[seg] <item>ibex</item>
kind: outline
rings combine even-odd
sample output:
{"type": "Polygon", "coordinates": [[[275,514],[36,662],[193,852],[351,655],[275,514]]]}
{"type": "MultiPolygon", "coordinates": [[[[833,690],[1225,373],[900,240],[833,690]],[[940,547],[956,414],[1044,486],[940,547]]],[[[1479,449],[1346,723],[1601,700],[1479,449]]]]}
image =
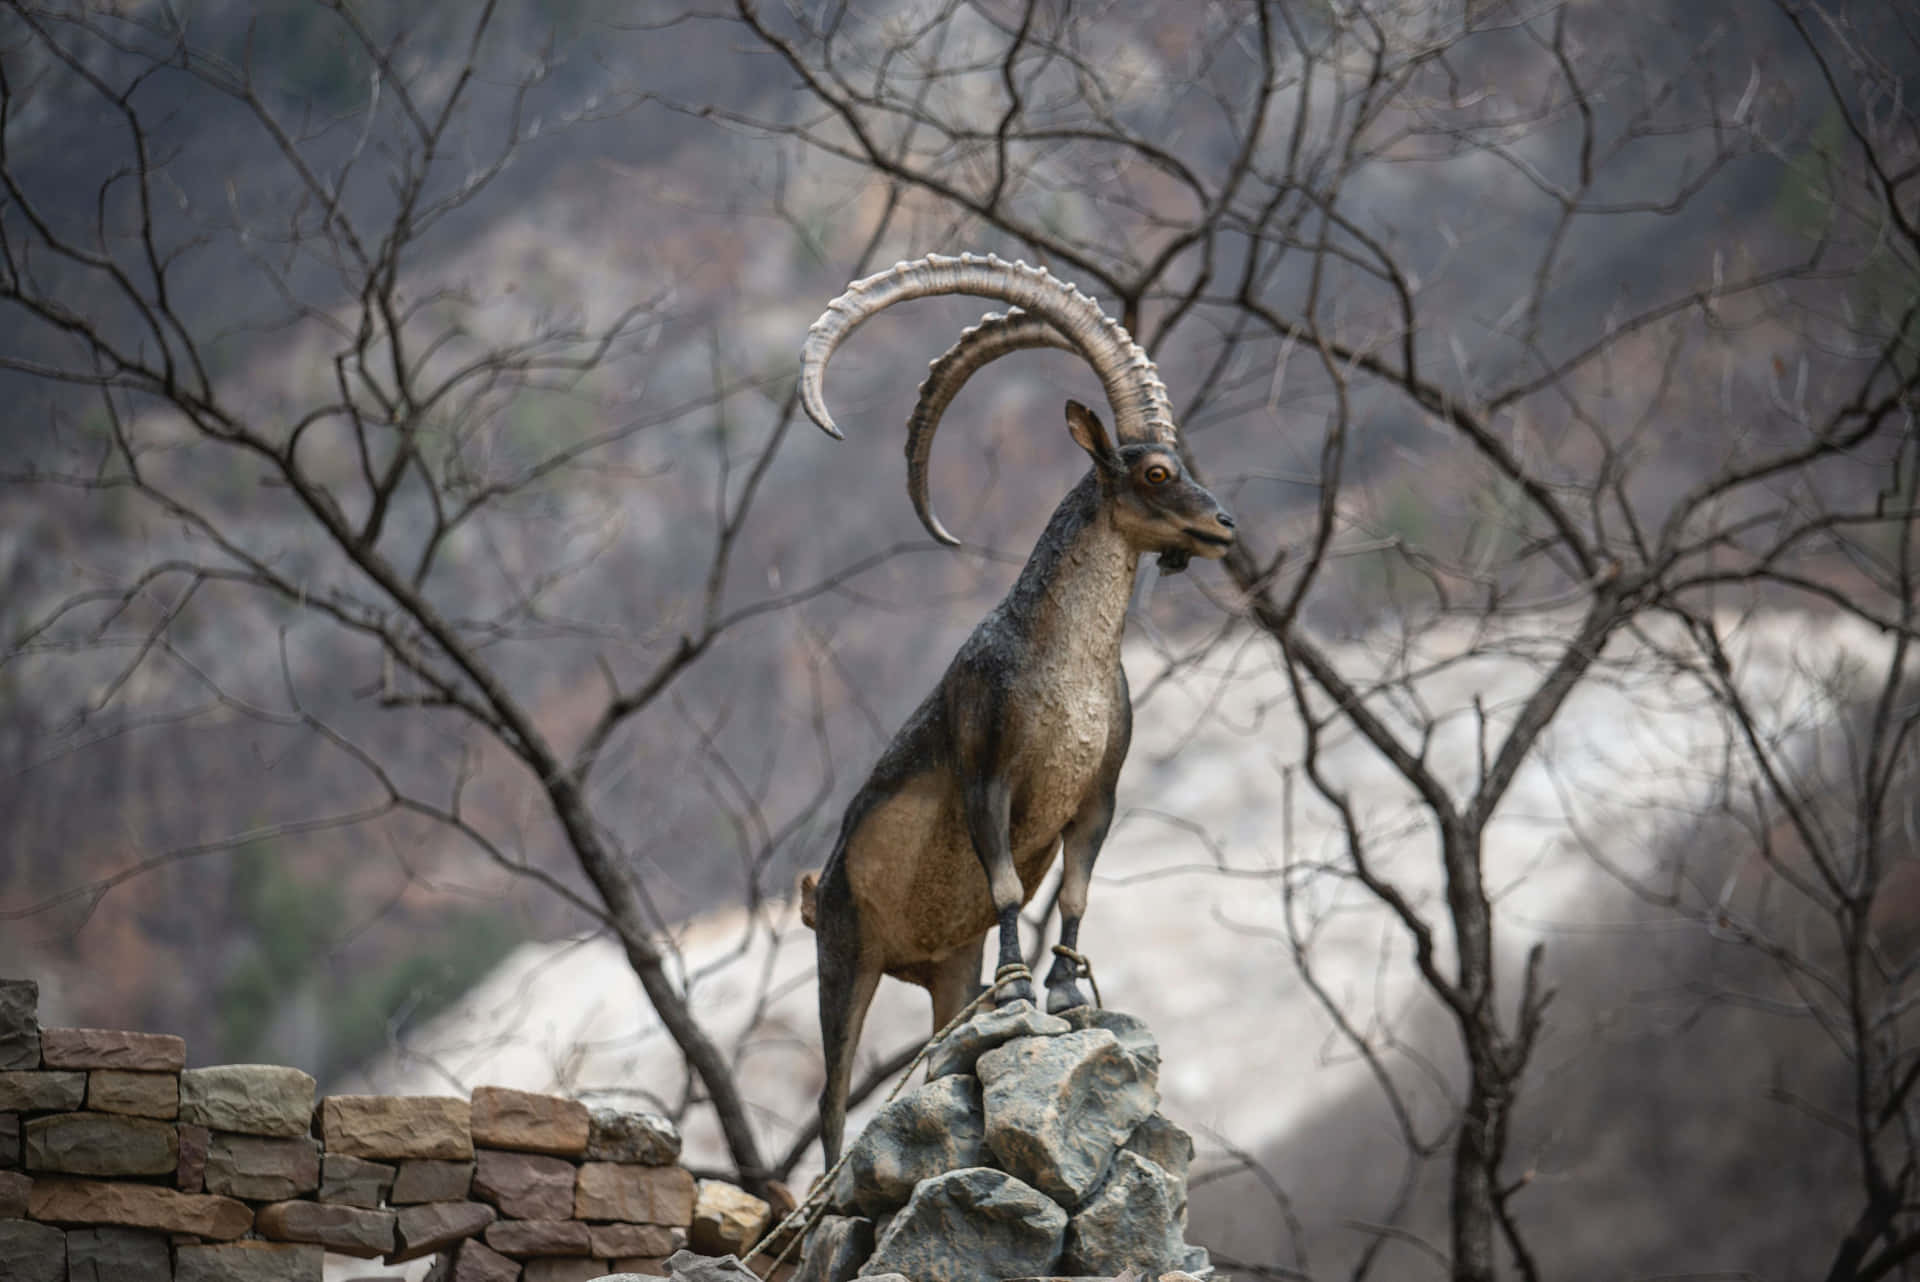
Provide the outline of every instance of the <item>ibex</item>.
{"type": "MultiPolygon", "coordinates": [[[[1120,660],[1122,631],[1140,556],[1157,552],[1163,569],[1178,570],[1193,556],[1221,558],[1233,542],[1233,518],[1183,467],[1166,392],[1150,359],[1094,301],[1038,267],[966,255],[930,256],[856,282],[811,326],[803,353],[800,394],[812,421],[839,439],[824,399],[823,372],[836,346],[857,326],[898,301],[963,293],[1002,300],[1018,310],[988,317],[931,366],[908,432],[909,494],[921,521],[938,541],[956,543],[931,510],[926,465],[940,417],[962,385],[982,365],[1013,350],[1047,345],[1077,352],[1093,365],[1116,417],[1112,439],[1096,413],[1071,400],[1065,406],[1069,431],[1093,467],[1061,501],[1011,590],[967,638],[940,681],[888,746],[846,812],[835,849],[816,881],[803,882],[803,909],[817,932],[820,1016],[827,1075],[820,1102],[822,1142],[829,1165],[840,1151],[853,1057],[867,1010],[882,974],[927,988],[937,1031],[978,993],[985,934],[998,924],[1000,965],[1020,962],[1018,916],[1061,848],[1065,866],[1058,894],[1061,945],[1075,948],[1093,865],[1114,814],[1115,785],[1132,733],[1129,692],[1120,660]]],[[[1076,965],[1063,954],[1046,975],[1047,1010],[1084,1005],[1076,965]]],[[[1032,998],[1023,979],[1001,990],[1000,1002],[1032,998]]]]}

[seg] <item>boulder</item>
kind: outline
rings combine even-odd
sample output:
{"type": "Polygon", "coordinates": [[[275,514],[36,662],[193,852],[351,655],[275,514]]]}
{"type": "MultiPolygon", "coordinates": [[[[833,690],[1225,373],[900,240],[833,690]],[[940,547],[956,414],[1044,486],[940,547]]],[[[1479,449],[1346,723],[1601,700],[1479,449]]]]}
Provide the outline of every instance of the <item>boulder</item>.
{"type": "Polygon", "coordinates": [[[317,1189],[320,1177],[320,1155],[315,1141],[306,1137],[283,1139],[216,1132],[211,1135],[203,1177],[207,1193],[260,1201],[276,1201],[308,1195],[317,1189]]]}
{"type": "Polygon", "coordinates": [[[29,1170],[91,1176],[126,1176],[172,1174],[178,1164],[178,1136],[172,1124],[151,1119],[82,1112],[53,1115],[29,1120],[24,1127],[24,1163],[29,1170]]]}
{"type": "Polygon", "coordinates": [[[683,1142],[677,1128],[669,1118],[655,1114],[596,1107],[589,1114],[590,1129],[585,1156],[591,1161],[639,1163],[649,1165],[669,1165],[678,1160],[683,1142]]]}
{"type": "Polygon", "coordinates": [[[587,1107],[575,1100],[491,1086],[475,1087],[471,1100],[471,1141],[477,1146],[577,1157],[586,1154],[590,1135],[590,1119],[587,1107]]]}
{"type": "Polygon", "coordinates": [[[1144,1020],[1124,1012],[1087,1006],[1075,1008],[1062,1013],[1062,1017],[1076,1032],[1094,1028],[1103,1028],[1113,1033],[1124,1051],[1137,1059],[1144,1073],[1156,1087],[1161,1058],[1157,1040],[1144,1020]]]}
{"type": "Polygon", "coordinates": [[[1064,1273],[1112,1277],[1127,1269],[1152,1277],[1182,1267],[1188,1252],[1180,1229],[1185,1197],[1184,1181],[1176,1182],[1166,1170],[1136,1153],[1123,1150],[1116,1156],[1110,1176],[1085,1205],[1075,1212],[1068,1227],[1062,1269],[1064,1273]]]}
{"type": "Polygon", "coordinates": [[[564,1219],[573,1215],[577,1167],[565,1160],[550,1156],[479,1149],[470,1195],[494,1205],[506,1216],[524,1219],[564,1219]]]}
{"type": "Polygon", "coordinates": [[[40,1032],[41,1063],[48,1069],[118,1069],[177,1073],[185,1066],[184,1040],[178,1036],[128,1031],[75,1028],[42,1028],[40,1032]]]}
{"type": "Polygon", "coordinates": [[[874,1223],[867,1218],[828,1214],[822,1217],[808,1235],[798,1268],[791,1282],[850,1282],[871,1255],[875,1244],[874,1223]]]}
{"type": "Polygon", "coordinates": [[[692,1223],[696,1187],[692,1176],[682,1168],[588,1162],[579,1167],[575,1187],[574,1217],[579,1219],[646,1223],[685,1227],[692,1223]]]}
{"type": "Polygon", "coordinates": [[[0,1219],[0,1277],[13,1282],[67,1282],[66,1235],[57,1228],[21,1219],[0,1219]]]}
{"type": "Polygon", "coordinates": [[[329,1153],[322,1156],[321,1181],[317,1196],[319,1201],[369,1209],[378,1207],[384,1202],[397,1174],[395,1166],[342,1154],[329,1153]]]}
{"type": "Polygon", "coordinates": [[[1067,1206],[1078,1206],[1104,1176],[1116,1150],[1156,1108],[1157,1092],[1138,1055],[1124,1050],[1114,1033],[1102,1027],[1055,1036],[1015,1040],[982,1055],[977,1066],[983,1089],[986,1141],[998,1165],[1067,1206]]]}
{"type": "Polygon", "coordinates": [[[952,1075],[936,1079],[905,1092],[883,1106],[855,1141],[835,1183],[832,1200],[834,1210],[869,1216],[881,1215],[905,1205],[921,1180],[949,1171],[982,1165],[988,1160],[980,1083],[971,1076],[952,1075]]]}
{"type": "Polygon", "coordinates": [[[944,1038],[929,1055],[926,1074],[930,1081],[952,1074],[972,1073],[981,1054],[1016,1038],[1059,1035],[1073,1030],[1073,1026],[1062,1018],[1041,1012],[1032,1001],[1023,1000],[984,1009],[944,1038]]]}
{"type": "Polygon", "coordinates": [[[324,1250],[318,1245],[246,1241],[214,1245],[184,1245],[177,1248],[175,1258],[175,1282],[322,1282],[324,1250]]]}
{"type": "Polygon", "coordinates": [[[320,1244],[328,1251],[361,1258],[373,1258],[390,1253],[396,1246],[396,1212],[298,1200],[277,1202],[256,1211],[256,1230],[264,1237],[278,1241],[320,1244]]]}
{"type": "Polygon", "coordinates": [[[725,1181],[703,1179],[698,1185],[692,1220],[689,1226],[689,1243],[694,1250],[709,1255],[742,1254],[752,1247],[770,1226],[772,1209],[769,1203],[725,1181]]]}
{"type": "Polygon", "coordinates": [[[440,1159],[419,1159],[400,1162],[388,1199],[394,1206],[440,1201],[467,1200],[475,1172],[475,1162],[440,1159]]]}
{"type": "Polygon", "coordinates": [[[86,1087],[86,1073],[72,1071],[0,1071],[0,1112],[35,1112],[76,1110],[82,1106],[86,1087]]]}
{"type": "Polygon", "coordinates": [[[1059,1258],[1068,1221],[1067,1213],[1036,1189],[1003,1171],[979,1166],[947,1173],[922,1182],[907,1205],[887,1224],[860,1276],[900,1272],[916,1282],[975,1282],[982,1278],[1024,1278],[1049,1273],[1059,1258]]]}
{"type": "Polygon", "coordinates": [[[38,985],[34,980],[0,979],[0,1071],[37,1069],[41,1062],[40,1036],[37,1018],[38,985]]]}
{"type": "Polygon", "coordinates": [[[71,1229],[67,1234],[67,1282],[170,1282],[173,1276],[172,1253],[167,1236],[158,1233],[117,1227],[71,1229]]]}
{"type": "Polygon", "coordinates": [[[134,1116],[171,1120],[177,1116],[179,1107],[179,1079],[177,1074],[107,1069],[91,1071],[88,1075],[86,1106],[88,1110],[134,1116]]]}
{"type": "Polygon", "coordinates": [[[29,1194],[29,1215],[41,1221],[87,1226],[114,1225],[186,1234],[222,1241],[239,1237],[252,1227],[253,1211],[243,1203],[224,1197],[183,1193],[158,1186],[59,1178],[35,1179],[29,1194]]]}
{"type": "Polygon", "coordinates": [[[1177,1194],[1177,1206],[1182,1226],[1186,1223],[1188,1181],[1191,1163],[1195,1150],[1191,1136],[1160,1113],[1156,1112],[1143,1121],[1122,1147],[1124,1151],[1135,1153],[1159,1166],[1169,1177],[1177,1194]]]}
{"type": "Polygon", "coordinates": [[[379,1160],[431,1158],[463,1160],[473,1158],[469,1101],[455,1097],[341,1096],[329,1096],[321,1104],[320,1119],[321,1135],[327,1152],[379,1160]]]}
{"type": "Polygon", "coordinates": [[[385,1258],[388,1264],[403,1262],[430,1254],[462,1239],[477,1236],[496,1220],[493,1208],[474,1202],[424,1203],[400,1209],[395,1216],[396,1249],[385,1258]]]}
{"type": "Polygon", "coordinates": [[[187,1070],[180,1075],[180,1120],[216,1131],[286,1138],[304,1136],[309,1132],[315,1096],[315,1079],[295,1068],[270,1065],[233,1064],[187,1070]]]}

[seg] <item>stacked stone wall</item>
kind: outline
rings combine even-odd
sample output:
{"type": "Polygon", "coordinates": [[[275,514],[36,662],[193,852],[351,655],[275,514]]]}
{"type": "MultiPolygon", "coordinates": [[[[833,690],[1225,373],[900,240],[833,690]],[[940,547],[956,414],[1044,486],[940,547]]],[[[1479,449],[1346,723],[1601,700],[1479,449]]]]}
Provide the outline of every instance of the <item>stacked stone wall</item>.
{"type": "Polygon", "coordinates": [[[297,1069],[263,1064],[188,1068],[181,1038],[151,1033],[39,1027],[35,983],[0,979],[0,1279],[21,1282],[320,1282],[328,1255],[401,1262],[432,1256],[434,1282],[582,1282],[614,1271],[666,1276],[665,1258],[688,1244],[714,1251],[736,1250],[766,1226],[768,1206],[727,1185],[697,1180],[678,1163],[681,1139],[670,1121],[652,1114],[590,1108],[578,1101],[485,1085],[459,1097],[316,1096],[315,1079],[297,1069]]]}

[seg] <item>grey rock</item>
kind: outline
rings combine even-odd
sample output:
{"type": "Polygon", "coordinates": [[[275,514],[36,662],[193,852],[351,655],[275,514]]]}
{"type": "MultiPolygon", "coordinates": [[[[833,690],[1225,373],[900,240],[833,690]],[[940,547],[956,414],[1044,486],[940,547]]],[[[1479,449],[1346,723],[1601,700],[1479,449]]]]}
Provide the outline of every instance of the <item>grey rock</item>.
{"type": "Polygon", "coordinates": [[[475,1162],[443,1159],[417,1159],[400,1162],[388,1199],[394,1206],[441,1201],[466,1200],[474,1177],[475,1162]]]}
{"type": "Polygon", "coordinates": [[[1068,1227],[1062,1268],[1066,1273],[1112,1277],[1129,1268],[1150,1277],[1181,1267],[1187,1252],[1179,1222],[1185,1190],[1164,1169],[1136,1153],[1123,1150],[1115,1159],[1111,1175],[1088,1202],[1075,1213],[1068,1227]]]}
{"type": "Polygon", "coordinates": [[[101,1069],[89,1072],[86,1102],[87,1110],[170,1120],[178,1114],[178,1075],[169,1073],[101,1069]]]}
{"type": "Polygon", "coordinates": [[[1062,1013],[1062,1018],[1078,1031],[1094,1028],[1105,1028],[1116,1036],[1123,1050],[1137,1059],[1149,1081],[1156,1085],[1161,1058],[1157,1041],[1145,1021],[1136,1016],[1115,1010],[1079,1007],[1062,1013]]]}
{"type": "Polygon", "coordinates": [[[683,1249],[668,1258],[666,1262],[670,1277],[683,1282],[759,1282],[758,1277],[734,1255],[715,1257],[702,1255],[689,1249],[683,1249]]]}
{"type": "Polygon", "coordinates": [[[15,1171],[0,1171],[0,1219],[19,1219],[28,1217],[32,1179],[25,1174],[15,1171]]]}
{"type": "Polygon", "coordinates": [[[204,1174],[204,1188],[211,1194],[263,1201],[279,1201],[314,1193],[319,1183],[320,1158],[317,1143],[309,1137],[281,1139],[216,1132],[211,1135],[204,1174]]]}
{"type": "Polygon", "coordinates": [[[1058,1016],[1043,1013],[1030,1001],[1022,1000],[983,1010],[944,1038],[930,1054],[927,1063],[927,1079],[934,1080],[953,1074],[972,1073],[980,1055],[1017,1038],[1036,1036],[1056,1036],[1073,1030],[1073,1025],[1058,1016]]]}
{"type": "Polygon", "coordinates": [[[1177,1202],[1181,1225],[1186,1223],[1187,1195],[1190,1166],[1195,1150],[1191,1136],[1160,1113],[1156,1112],[1141,1123],[1123,1145],[1124,1151],[1132,1152],[1154,1163],[1167,1173],[1177,1190],[1177,1202]]]}
{"type": "Polygon", "coordinates": [[[77,1071],[0,1071],[0,1111],[19,1112],[67,1111],[81,1108],[85,1093],[86,1073],[77,1071]]]}
{"type": "Polygon", "coordinates": [[[0,980],[0,1070],[36,1070],[41,1064],[40,1036],[37,1015],[38,986],[34,980],[0,980]]]}
{"type": "Polygon", "coordinates": [[[1194,1277],[1203,1279],[1213,1277],[1215,1273],[1208,1250],[1201,1246],[1189,1246],[1186,1251],[1185,1260],[1179,1271],[1194,1277]]]}
{"type": "Polygon", "coordinates": [[[1077,1207],[1105,1175],[1116,1150],[1156,1108],[1157,1092],[1136,1054],[1127,1053],[1111,1030],[1096,1028],[1049,1038],[1027,1038],[984,1053],[977,1066],[983,1086],[987,1144],[999,1166],[1070,1207],[1077,1207]]]}
{"type": "Polygon", "coordinates": [[[160,1233],[113,1227],[71,1229],[67,1235],[68,1282],[172,1282],[172,1254],[167,1236],[160,1233]]]}
{"type": "Polygon", "coordinates": [[[807,1238],[799,1266],[791,1282],[847,1282],[856,1275],[872,1253],[875,1242],[874,1223],[863,1217],[827,1215],[821,1218],[807,1238]]]}
{"type": "Polygon", "coordinates": [[[184,1245],[177,1248],[175,1258],[175,1282],[322,1282],[324,1251],[319,1245],[243,1241],[212,1245],[184,1245]]]}
{"type": "Polygon", "coordinates": [[[953,1170],[984,1165],[988,1160],[980,1083],[970,1076],[953,1075],[936,1079],[902,1094],[882,1107],[853,1145],[834,1186],[834,1209],[875,1217],[905,1205],[921,1180],[953,1170]]]}
{"type": "Polygon", "coordinates": [[[683,1140],[671,1119],[655,1114],[606,1108],[591,1109],[589,1136],[585,1156],[591,1161],[639,1163],[649,1165],[668,1165],[678,1160],[683,1140]]]}
{"type": "Polygon", "coordinates": [[[0,1113],[0,1169],[15,1167],[19,1165],[21,1157],[20,1130],[20,1119],[17,1113],[0,1113]]]}
{"type": "Polygon", "coordinates": [[[178,1160],[177,1133],[172,1125],[157,1120],[81,1112],[60,1114],[29,1120],[24,1127],[25,1166],[30,1170],[94,1176],[117,1176],[173,1174],[178,1160]]]}
{"type": "Polygon", "coordinates": [[[398,1174],[395,1166],[342,1154],[326,1154],[322,1156],[320,1185],[317,1197],[320,1202],[369,1209],[378,1208],[385,1200],[398,1174]]]}
{"type": "Polygon", "coordinates": [[[56,1228],[22,1219],[0,1219],[0,1277],[13,1282],[66,1282],[67,1263],[65,1234],[56,1228]]]}
{"type": "Polygon", "coordinates": [[[1068,1221],[1067,1213],[1033,1187],[1002,1171],[979,1167],[950,1172],[922,1182],[905,1208],[888,1223],[860,1276],[901,1273],[917,1282],[975,1282],[982,1278],[1019,1278],[1049,1273],[1059,1258],[1068,1221]]]}
{"type": "Polygon", "coordinates": [[[180,1120],[219,1131],[282,1137],[306,1136],[309,1132],[314,1106],[315,1080],[296,1068],[268,1065],[223,1065],[183,1071],[180,1077],[180,1120]]]}
{"type": "Polygon", "coordinates": [[[607,1266],[604,1262],[574,1257],[543,1257],[526,1260],[521,1276],[522,1282],[590,1282],[603,1274],[607,1266]]]}

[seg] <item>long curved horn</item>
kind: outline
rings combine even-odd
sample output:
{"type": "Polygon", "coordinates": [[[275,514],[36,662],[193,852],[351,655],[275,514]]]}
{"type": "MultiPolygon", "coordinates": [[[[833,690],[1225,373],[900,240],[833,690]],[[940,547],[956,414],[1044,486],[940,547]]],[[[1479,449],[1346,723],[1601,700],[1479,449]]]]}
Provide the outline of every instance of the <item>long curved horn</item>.
{"type": "Polygon", "coordinates": [[[808,416],[831,436],[841,436],[826,407],[823,386],[825,368],[834,350],[854,328],[896,302],[935,295],[966,294],[998,299],[1052,324],[1094,366],[1114,413],[1116,435],[1121,442],[1145,440],[1173,441],[1175,434],[1170,402],[1152,361],[1118,322],[1105,315],[1094,300],[1037,266],[965,253],[958,257],[930,255],[853,283],[811,326],[802,352],[801,395],[808,416]]]}
{"type": "Polygon", "coordinates": [[[989,313],[981,321],[963,331],[958,341],[930,365],[927,378],[919,385],[917,402],[909,422],[906,448],[909,494],[916,513],[936,540],[956,547],[960,541],[948,532],[932,509],[928,483],[928,466],[934,434],[947,407],[972,375],[985,365],[1011,352],[1039,348],[1079,351],[1050,321],[1015,308],[1006,313],[989,313]]]}

